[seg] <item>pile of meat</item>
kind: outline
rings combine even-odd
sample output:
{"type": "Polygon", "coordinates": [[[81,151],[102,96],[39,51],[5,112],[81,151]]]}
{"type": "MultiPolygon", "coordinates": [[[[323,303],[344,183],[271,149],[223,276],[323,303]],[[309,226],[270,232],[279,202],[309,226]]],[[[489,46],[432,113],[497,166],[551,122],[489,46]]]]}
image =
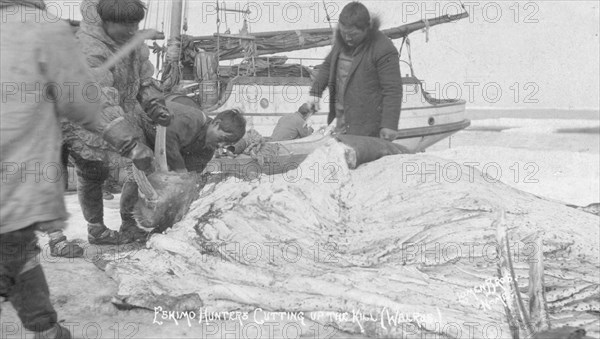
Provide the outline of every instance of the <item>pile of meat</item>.
{"type": "Polygon", "coordinates": [[[471,168],[426,154],[388,156],[349,171],[341,144],[333,142],[316,150],[297,168],[289,172],[248,181],[216,175],[203,189],[185,217],[165,234],[154,235],[144,250],[133,252],[110,263],[105,271],[119,282],[119,299],[133,306],[197,312],[252,311],[257,309],[303,316],[303,322],[331,323],[339,330],[364,336],[409,338],[436,334],[441,337],[511,337],[506,312],[507,297],[506,286],[512,279],[499,269],[498,218],[506,230],[516,281],[526,304],[530,262],[543,250],[545,295],[551,327],[573,326],[586,328],[588,335],[598,336],[600,304],[599,217],[509,187],[471,168]],[[542,236],[543,248],[536,246],[535,235],[542,236]]]}

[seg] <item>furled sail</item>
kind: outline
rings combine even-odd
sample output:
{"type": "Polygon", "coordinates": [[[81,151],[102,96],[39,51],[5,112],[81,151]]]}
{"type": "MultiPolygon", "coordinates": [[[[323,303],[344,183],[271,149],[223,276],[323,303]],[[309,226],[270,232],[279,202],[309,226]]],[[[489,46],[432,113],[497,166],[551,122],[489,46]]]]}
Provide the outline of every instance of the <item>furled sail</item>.
{"type": "MultiPolygon", "coordinates": [[[[209,36],[192,37],[195,47],[202,49],[208,52],[217,52],[219,49],[219,59],[224,60],[235,59],[244,57],[244,49],[247,45],[249,40],[254,42],[256,49],[256,55],[264,55],[327,46],[331,45],[333,36],[331,28],[323,28],[319,29],[312,29],[277,31],[253,33],[249,35],[216,34],[209,36]],[[217,47],[217,38],[219,46],[217,47]]],[[[422,20],[388,29],[382,30],[382,32],[392,39],[397,39],[405,37],[415,31],[441,24],[456,21],[468,17],[468,13],[464,12],[453,15],[446,15],[426,20],[422,20]]]]}

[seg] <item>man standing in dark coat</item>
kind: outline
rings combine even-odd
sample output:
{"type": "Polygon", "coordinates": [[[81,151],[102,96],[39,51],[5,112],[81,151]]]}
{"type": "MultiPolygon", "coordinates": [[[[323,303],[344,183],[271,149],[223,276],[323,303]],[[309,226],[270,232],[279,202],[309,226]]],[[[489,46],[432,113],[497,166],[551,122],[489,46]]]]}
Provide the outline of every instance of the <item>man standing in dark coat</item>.
{"type": "Polygon", "coordinates": [[[330,89],[330,108],[328,123],[337,118],[337,130],[347,134],[378,137],[393,141],[398,126],[402,97],[402,87],[398,52],[389,38],[379,31],[379,22],[377,18],[372,18],[364,5],[358,2],[353,2],[346,5],[340,14],[333,47],[320,69],[311,89],[309,104],[318,106],[318,101],[326,87],[330,89]]]}

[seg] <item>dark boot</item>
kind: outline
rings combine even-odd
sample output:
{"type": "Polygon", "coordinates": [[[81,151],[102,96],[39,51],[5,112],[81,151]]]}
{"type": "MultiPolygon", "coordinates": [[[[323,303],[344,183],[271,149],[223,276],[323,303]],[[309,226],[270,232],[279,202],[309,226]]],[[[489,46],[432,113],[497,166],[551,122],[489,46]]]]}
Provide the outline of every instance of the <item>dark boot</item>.
{"type": "Polygon", "coordinates": [[[136,181],[128,181],[123,185],[120,203],[120,211],[122,223],[119,231],[126,234],[134,240],[142,242],[147,239],[148,232],[145,231],[137,227],[137,223],[134,217],[134,211],[138,198],[138,187],[136,181]]]}
{"type": "Polygon", "coordinates": [[[55,326],[48,330],[40,332],[35,333],[33,338],[36,339],[70,339],[73,337],[68,329],[57,324],[55,324],[55,326]]]}
{"type": "Polygon", "coordinates": [[[143,230],[139,228],[134,219],[133,223],[130,221],[122,221],[122,223],[119,232],[136,242],[144,242],[147,240],[150,233],[143,230]]]}
{"type": "Polygon", "coordinates": [[[132,237],[128,234],[123,233],[112,230],[108,228],[103,224],[88,224],[88,243],[96,245],[120,245],[129,243],[133,241],[132,237]]]}
{"type": "Polygon", "coordinates": [[[56,257],[76,258],[83,257],[84,249],[75,242],[67,241],[66,235],[56,239],[49,239],[49,246],[51,250],[51,256],[56,257]]]}
{"type": "Polygon", "coordinates": [[[71,339],[72,337],[72,336],[69,330],[66,328],[59,325],[58,324],[58,329],[55,339],[71,339]]]}

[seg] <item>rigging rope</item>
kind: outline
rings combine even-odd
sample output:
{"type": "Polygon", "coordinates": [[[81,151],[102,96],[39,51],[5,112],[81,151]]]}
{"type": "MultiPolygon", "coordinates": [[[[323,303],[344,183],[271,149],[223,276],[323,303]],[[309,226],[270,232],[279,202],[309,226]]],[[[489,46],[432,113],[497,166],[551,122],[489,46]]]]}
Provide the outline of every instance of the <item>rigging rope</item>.
{"type": "Polygon", "coordinates": [[[225,30],[224,34],[230,34],[230,27],[228,26],[227,15],[227,8],[225,3],[224,2],[223,7],[222,14],[224,19],[223,21],[225,26],[225,30]]]}
{"type": "Polygon", "coordinates": [[[217,29],[217,46],[216,53],[217,65],[221,64],[220,63],[220,17],[220,12],[218,0],[216,0],[216,5],[217,17],[216,21],[217,29]]]}
{"type": "MultiPolygon", "coordinates": [[[[251,71],[254,76],[256,76],[256,62],[255,58],[256,54],[256,44],[255,40],[249,40],[243,41],[245,40],[240,39],[240,44],[243,48],[244,57],[240,65],[242,64],[244,60],[249,60],[251,64],[249,71],[251,71]]],[[[249,23],[247,19],[249,12],[250,12],[249,7],[249,0],[247,0],[248,7],[243,13],[243,25],[240,31],[240,35],[249,35],[250,32],[249,27],[249,23]]],[[[239,65],[238,67],[238,75],[239,73],[239,65]]]]}
{"type": "Polygon", "coordinates": [[[405,37],[407,36],[403,37],[400,48],[399,49],[399,57],[401,60],[401,54],[407,37],[405,37]]]}
{"type": "MultiPolygon", "coordinates": [[[[182,26],[179,26],[177,34],[178,39],[172,39],[176,41],[172,44],[174,51],[178,52],[175,60],[173,65],[176,69],[177,75],[178,76],[176,82],[174,82],[175,85],[179,84],[180,80],[183,79],[183,68],[181,62],[183,58],[183,43],[184,37],[182,34],[182,26]]],[[[184,12],[183,14],[186,19],[187,17],[187,0],[184,0],[184,12]]],[[[187,20],[184,23],[185,30],[187,30],[187,20]]]]}
{"type": "MultiPolygon", "coordinates": [[[[162,9],[163,16],[161,24],[161,31],[166,33],[165,30],[165,19],[167,10],[166,7],[166,2],[163,1],[163,11],[162,9]]],[[[157,15],[157,21],[158,19],[158,13],[157,15]]],[[[164,48],[164,43],[163,46],[164,48]]]]}
{"type": "Polygon", "coordinates": [[[430,26],[429,22],[427,18],[426,18],[423,20],[425,24],[425,28],[422,29],[422,32],[424,32],[426,37],[426,43],[430,42],[429,41],[429,32],[430,26]]]}
{"type": "Polygon", "coordinates": [[[323,0],[323,5],[325,12],[327,21],[328,21],[330,29],[332,29],[331,20],[331,19],[327,10],[327,9],[326,5],[325,0],[323,0]]]}
{"type": "Polygon", "coordinates": [[[181,43],[180,41],[176,39],[170,38],[167,42],[167,47],[165,55],[166,61],[170,63],[172,62],[176,62],[179,60],[181,53],[181,43]]]}
{"type": "MultiPolygon", "coordinates": [[[[247,16],[250,12],[250,7],[249,0],[247,0],[247,9],[244,13],[244,21],[246,21],[247,17],[247,16]]],[[[250,27],[250,23],[248,21],[247,28],[249,34],[251,31],[250,27]]]]}
{"type": "Polygon", "coordinates": [[[165,36],[167,37],[171,36],[172,32],[170,31],[171,21],[170,23],[171,19],[172,6],[168,5],[166,1],[165,2],[165,9],[166,7],[165,14],[165,36]]]}
{"type": "Polygon", "coordinates": [[[186,0],[184,0],[184,4],[183,19],[183,31],[186,32],[187,32],[188,28],[188,20],[189,2],[186,0]]]}
{"type": "Polygon", "coordinates": [[[412,63],[412,55],[410,43],[410,40],[407,35],[406,39],[406,43],[408,56],[409,60],[408,64],[411,72],[411,74],[414,78],[414,71],[412,63]]]}

